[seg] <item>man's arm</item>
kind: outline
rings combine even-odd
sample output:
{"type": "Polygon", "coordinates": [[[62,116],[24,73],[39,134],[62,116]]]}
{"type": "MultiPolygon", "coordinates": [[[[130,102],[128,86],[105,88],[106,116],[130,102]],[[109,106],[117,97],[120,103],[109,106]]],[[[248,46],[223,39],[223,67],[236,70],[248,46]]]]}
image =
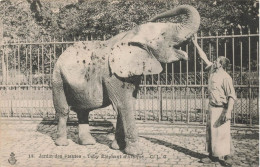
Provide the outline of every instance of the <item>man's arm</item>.
{"type": "Polygon", "coordinates": [[[223,118],[223,121],[227,121],[231,119],[231,113],[233,109],[236,98],[237,99],[235,91],[233,84],[232,78],[230,77],[231,78],[227,78],[223,80],[223,86],[222,84],[226,97],[227,95],[228,100],[227,101],[227,107],[225,115],[223,118]]]}
{"type": "Polygon", "coordinates": [[[228,104],[226,112],[224,118],[223,116],[223,121],[225,121],[225,122],[229,120],[231,120],[231,113],[233,109],[234,105],[234,101],[235,102],[233,98],[231,97],[229,97],[228,102],[228,104]]]}
{"type": "Polygon", "coordinates": [[[206,69],[212,65],[213,63],[209,61],[205,53],[198,44],[197,41],[197,36],[196,33],[192,39],[192,41],[198,51],[198,53],[201,59],[205,62],[207,66],[206,69]]]}

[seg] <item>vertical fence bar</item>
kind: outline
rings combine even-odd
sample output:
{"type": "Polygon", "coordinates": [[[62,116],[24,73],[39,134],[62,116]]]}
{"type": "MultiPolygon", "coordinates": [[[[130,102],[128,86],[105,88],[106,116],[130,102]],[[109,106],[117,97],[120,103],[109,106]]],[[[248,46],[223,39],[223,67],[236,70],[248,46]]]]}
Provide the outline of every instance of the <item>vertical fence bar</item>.
{"type": "Polygon", "coordinates": [[[139,115],[136,113],[136,118],[139,118],[137,116],[141,117],[140,116],[141,110],[140,102],[141,98],[140,92],[141,92],[139,89],[138,94],[138,98],[139,96],[138,101],[138,109],[139,113],[138,111],[139,115]]]}
{"type": "MultiPolygon", "coordinates": [[[[26,86],[27,84],[26,88],[26,92],[29,92],[30,91],[29,87],[30,79],[28,76],[29,76],[28,63],[28,46],[26,43],[25,48],[25,52],[26,62],[25,66],[27,79],[26,86]]],[[[26,101],[27,109],[28,109],[30,117],[32,118],[32,109],[30,107],[30,103],[31,105],[30,100],[27,100],[26,101]]],[[[26,41],[27,44],[27,37],[25,41],[26,41]]],[[[28,96],[26,97],[28,98],[28,96]]],[[[29,98],[30,99],[30,96],[29,98]]]]}
{"type": "MultiPolygon", "coordinates": [[[[257,48],[257,52],[256,50],[257,54],[256,52],[257,56],[257,63],[259,63],[259,55],[258,51],[259,49],[259,45],[258,40],[256,44],[257,48]]],[[[257,64],[256,68],[257,66],[257,73],[259,73],[259,64],[257,64]]],[[[259,76],[259,75],[258,74],[258,76],[259,76]]]]}
{"type": "MultiPolygon", "coordinates": [[[[165,92],[166,96],[165,98],[166,104],[165,102],[166,107],[165,105],[166,116],[167,122],[169,120],[168,113],[168,89],[167,91],[168,87],[166,86],[165,88],[165,92]]],[[[168,84],[168,65],[166,62],[165,66],[166,72],[166,80],[165,83],[166,81],[165,85],[169,85],[168,84]]]]}
{"type": "MultiPolygon", "coordinates": [[[[259,73],[259,41],[256,42],[257,49],[256,53],[257,57],[257,64],[258,62],[257,67],[257,74],[260,74],[259,73]]],[[[258,28],[256,32],[258,34],[259,33],[258,30],[258,28]]],[[[258,76],[259,76],[260,75],[258,75],[258,76]]]]}
{"type": "MultiPolygon", "coordinates": [[[[14,61],[13,68],[11,65],[11,72],[10,70],[11,79],[11,83],[12,85],[16,85],[17,84],[16,81],[17,77],[16,62],[16,47],[14,46],[9,46],[12,47],[13,51],[13,63],[14,61]]],[[[16,99],[16,97],[14,95],[14,89],[16,89],[16,86],[12,86],[10,87],[11,89],[12,94],[11,98],[12,96],[11,103],[11,117],[14,117],[15,113],[14,112],[14,102],[16,99]]],[[[14,43],[16,43],[16,41],[14,38],[14,43]]]]}
{"type": "MultiPolygon", "coordinates": [[[[232,71],[233,77],[232,78],[233,80],[233,84],[235,84],[235,78],[234,80],[235,72],[235,65],[234,54],[236,53],[233,52],[232,60],[232,64],[233,70],[232,69],[233,73],[232,71]]],[[[237,111],[235,107],[234,107],[232,112],[233,112],[232,116],[233,114],[233,123],[235,126],[236,122],[236,118],[237,112],[236,114],[237,111]]],[[[232,28],[232,35],[234,35],[234,32],[232,28]]],[[[234,40],[233,42],[233,48],[235,45],[234,40]]],[[[234,39],[234,38],[235,37],[231,38],[234,39]]],[[[242,34],[242,31],[241,32],[242,34]]],[[[241,67],[242,69],[242,66],[241,67]]]]}
{"type": "Polygon", "coordinates": [[[219,56],[219,42],[218,35],[218,31],[216,31],[216,38],[217,36],[216,41],[216,53],[218,59],[219,56]]]}
{"type": "MultiPolygon", "coordinates": [[[[197,84],[197,63],[196,65],[197,61],[196,58],[197,60],[196,54],[197,56],[196,52],[196,48],[197,47],[193,46],[194,50],[194,76],[195,74],[194,78],[195,82],[194,85],[196,86],[197,84]]],[[[195,89],[194,94],[194,105],[195,105],[194,107],[195,111],[195,115],[197,112],[196,113],[197,109],[197,88],[198,87],[194,87],[194,91],[195,89]]],[[[195,117],[196,119],[196,114],[195,117]]]]}
{"type": "MultiPolygon", "coordinates": [[[[234,29],[232,29],[232,77],[234,80],[234,69],[235,71],[234,63],[235,51],[234,46],[235,48],[235,44],[234,41],[235,43],[234,38],[234,29]]],[[[233,124],[235,125],[236,124],[235,115],[235,109],[233,109],[233,124]]]]}
{"type": "Polygon", "coordinates": [[[49,49],[50,53],[50,60],[49,67],[50,65],[49,69],[50,67],[49,72],[49,76],[50,74],[49,79],[49,84],[51,87],[51,82],[52,76],[51,78],[52,70],[52,49],[50,45],[50,51],[49,49]]]}
{"type": "MultiPolygon", "coordinates": [[[[224,56],[227,57],[227,43],[225,39],[224,44],[224,56]]],[[[224,32],[224,36],[228,35],[227,34],[227,29],[225,29],[224,32]]]]}
{"type": "MultiPolygon", "coordinates": [[[[6,55],[6,80],[7,90],[7,94],[9,94],[10,87],[8,86],[9,84],[9,58],[8,54],[5,54],[6,48],[5,46],[4,49],[4,55],[6,55]]],[[[7,116],[10,117],[10,112],[8,112],[7,116]]],[[[8,95],[8,103],[9,105],[9,100],[10,100],[8,95]]]]}
{"type": "MultiPolygon", "coordinates": [[[[154,96],[155,92],[154,91],[154,87],[151,87],[152,91],[150,92],[152,92],[151,96],[153,97],[151,97],[152,103],[152,111],[154,119],[155,121],[156,118],[154,108],[154,96]]],[[[153,79],[153,74],[152,76],[152,81],[153,79]]],[[[152,84],[153,86],[153,81],[152,84]]]]}
{"type": "MultiPolygon", "coordinates": [[[[57,60],[57,55],[56,55],[56,38],[54,37],[54,61],[53,61],[53,69],[55,65],[57,60]]],[[[106,117],[105,118],[106,121],[108,117],[108,113],[106,109],[106,117]]],[[[51,111],[53,111],[53,105],[51,105],[51,111]]],[[[135,106],[134,106],[135,107],[135,106]]],[[[135,108],[134,108],[135,109],[135,108]]]]}
{"type": "MultiPolygon", "coordinates": [[[[40,85],[40,51],[39,47],[41,46],[37,45],[37,76],[36,74],[37,80],[37,86],[40,85]]],[[[40,110],[41,105],[42,104],[38,103],[38,107],[40,110]]],[[[40,90],[38,90],[42,88],[38,87],[37,90],[37,92],[40,92],[40,90]]]]}
{"type": "Polygon", "coordinates": [[[251,42],[250,33],[250,29],[248,26],[248,36],[249,34],[248,39],[248,48],[249,62],[248,61],[249,69],[249,112],[250,126],[252,126],[252,109],[253,109],[251,105],[252,103],[252,94],[251,81],[252,77],[251,68],[251,42]]]}
{"type": "MultiPolygon", "coordinates": [[[[155,93],[154,90],[155,92],[155,87],[151,87],[152,91],[152,98],[151,96],[152,102],[152,110],[154,118],[155,119],[156,118],[155,113],[156,112],[154,106],[154,97],[155,93]]],[[[152,73],[151,78],[151,83],[152,81],[151,85],[154,85],[154,76],[152,73]]]]}
{"type": "MultiPolygon", "coordinates": [[[[44,97],[44,92],[45,94],[44,88],[45,90],[44,86],[45,82],[45,78],[44,65],[44,45],[43,44],[41,45],[41,49],[42,63],[42,68],[41,72],[42,70],[41,76],[42,74],[42,97],[44,97]]],[[[44,109],[44,100],[42,100],[42,105],[44,109]]],[[[44,42],[42,37],[42,43],[44,42]]]]}
{"type": "Polygon", "coordinates": [[[147,84],[146,86],[147,78],[146,77],[148,76],[144,75],[144,85],[143,83],[144,87],[144,96],[143,94],[144,98],[144,121],[147,121],[147,114],[149,110],[148,111],[147,104],[147,84]]]}
{"type": "MultiPolygon", "coordinates": [[[[241,38],[240,41],[240,85],[244,84],[243,83],[243,79],[242,74],[243,76],[243,43],[241,38]]],[[[243,97],[242,99],[243,95],[242,90],[241,90],[240,94],[241,98],[240,96],[240,102],[241,104],[240,109],[241,117],[243,118],[243,108],[242,104],[243,100],[242,101],[243,97]]],[[[240,35],[242,35],[242,29],[240,29],[240,35]]],[[[234,117],[234,122],[235,124],[235,120],[236,120],[234,117]]],[[[242,120],[241,118],[241,120],[243,124],[243,119],[242,120]]]]}
{"type": "Polygon", "coordinates": [[[159,103],[158,107],[159,105],[159,111],[158,115],[159,119],[159,123],[162,119],[162,90],[161,83],[160,74],[158,74],[158,80],[157,84],[158,88],[159,103]]]}
{"type": "MultiPolygon", "coordinates": [[[[29,72],[28,74],[28,56],[27,45],[25,45],[25,59],[26,63],[25,61],[26,76],[28,76],[29,72]]],[[[29,79],[28,77],[26,84],[28,85],[29,83],[29,79]]],[[[26,38],[26,42],[27,44],[27,40],[26,38]]]]}
{"type": "MultiPolygon", "coordinates": [[[[174,94],[173,85],[171,85],[171,90],[170,88],[171,92],[171,114],[172,122],[174,122],[174,113],[173,115],[174,107],[173,102],[174,98],[174,94]]],[[[171,84],[172,84],[172,83],[171,82],[171,84]]]]}
{"type": "MultiPolygon", "coordinates": [[[[204,93],[205,95],[204,90],[205,92],[204,87],[204,76],[203,67],[204,69],[203,64],[203,60],[201,60],[201,82],[202,88],[201,93],[202,97],[201,95],[202,99],[202,104],[201,102],[202,111],[203,115],[202,113],[203,116],[202,121],[203,125],[205,122],[205,110],[204,108],[205,104],[203,103],[205,103],[204,99],[205,101],[204,97],[204,93]]],[[[203,51],[203,40],[201,37],[201,47],[203,51]]],[[[203,34],[201,31],[201,36],[202,38],[203,34]]]]}
{"type": "MultiPolygon", "coordinates": [[[[31,110],[33,114],[33,103],[32,105],[33,101],[33,95],[32,90],[33,92],[32,88],[33,90],[32,85],[33,85],[32,76],[32,46],[33,45],[29,44],[29,55],[30,53],[29,57],[30,55],[29,60],[30,58],[29,62],[29,66],[30,72],[29,71],[30,75],[30,85],[29,83],[30,87],[30,96],[32,96],[28,99],[31,99],[30,102],[31,100],[30,104],[31,110]]],[[[33,117],[32,114],[31,117],[33,117]]]]}
{"type": "MultiPolygon", "coordinates": [[[[186,85],[185,94],[186,98],[185,96],[186,100],[186,119],[187,123],[189,123],[190,115],[189,106],[188,91],[189,87],[188,89],[189,79],[188,77],[190,76],[188,76],[189,74],[189,67],[188,69],[189,64],[187,60],[186,62],[186,85]]],[[[189,49],[187,44],[186,46],[186,53],[189,54],[188,51],[189,49]]]]}
{"type": "MultiPolygon", "coordinates": [[[[10,72],[14,73],[10,75],[12,75],[12,85],[16,85],[16,82],[15,84],[17,77],[17,72],[16,65],[17,67],[16,56],[16,48],[17,47],[13,46],[13,51],[14,49],[13,54],[14,52],[13,56],[14,54],[13,61],[14,61],[13,70],[10,72]]],[[[16,42],[15,40],[14,42],[16,42]]]]}
{"type": "Polygon", "coordinates": [[[194,68],[195,76],[194,77],[195,81],[195,85],[197,85],[197,63],[196,65],[197,61],[197,55],[196,48],[194,45],[193,49],[194,47],[194,68]]]}
{"type": "Polygon", "coordinates": [[[37,76],[38,85],[40,82],[40,76],[39,78],[40,74],[40,50],[38,46],[37,51],[37,70],[38,78],[37,76]]]}
{"type": "MultiPolygon", "coordinates": [[[[19,102],[18,106],[21,107],[21,100],[20,102],[21,98],[21,84],[20,86],[21,82],[21,78],[19,77],[23,77],[22,72],[21,74],[21,69],[20,64],[21,66],[20,57],[20,44],[19,44],[20,42],[18,38],[17,52],[18,50],[18,78],[19,76],[18,81],[18,100],[19,98],[18,102],[19,102]]],[[[19,118],[21,118],[21,114],[22,110],[20,110],[19,113],[19,118]]]]}
{"type": "Polygon", "coordinates": [[[160,114],[159,112],[159,121],[162,121],[163,117],[162,108],[162,87],[160,84],[159,88],[158,93],[159,91],[159,108],[160,106],[159,110],[160,114]]]}
{"type": "MultiPolygon", "coordinates": [[[[240,84],[242,85],[243,84],[242,81],[243,81],[242,76],[242,74],[243,70],[242,72],[243,68],[242,70],[243,66],[243,49],[242,51],[243,46],[242,39],[240,39],[240,84]]],[[[240,35],[242,35],[242,29],[240,29],[240,35]]]]}
{"type": "MultiPolygon", "coordinates": [[[[2,55],[1,59],[2,67],[3,71],[1,72],[3,73],[2,78],[2,83],[3,85],[7,85],[6,80],[6,75],[7,77],[6,70],[5,57],[4,48],[5,48],[3,44],[2,46],[3,42],[2,44],[3,41],[0,41],[0,48],[2,51],[2,55]]],[[[7,107],[8,106],[3,106],[3,107],[0,112],[0,116],[5,115],[5,114],[7,107]]],[[[5,96],[7,95],[6,88],[3,87],[2,89],[5,94],[6,92],[5,96]]],[[[0,37],[1,39],[1,35],[0,37]]]]}
{"type": "MultiPolygon", "coordinates": [[[[256,45],[257,52],[256,50],[257,60],[257,76],[259,76],[259,66],[258,68],[259,64],[259,43],[257,40],[256,45]]],[[[257,112],[259,116],[258,110],[259,112],[259,101],[257,98],[257,112]]],[[[256,32],[257,32],[258,35],[258,28],[256,32]]],[[[259,93],[259,89],[258,87],[258,91],[259,93]]],[[[259,96],[260,95],[256,96],[259,97],[259,96]]]]}
{"type": "MultiPolygon", "coordinates": [[[[180,107],[181,117],[181,121],[183,121],[183,109],[182,106],[183,108],[182,103],[182,87],[180,87],[180,107]]],[[[179,85],[182,85],[182,62],[181,61],[179,62],[180,66],[179,71],[180,71],[179,75],[180,81],[179,80],[179,85]]],[[[180,49],[181,50],[182,50],[181,46],[180,49]]]]}
{"type": "MultiPolygon", "coordinates": [[[[55,65],[57,60],[56,49],[56,39],[54,36],[54,56],[53,67],[53,69],[55,65]]],[[[108,113],[106,109],[106,115],[105,120],[109,119],[108,118],[108,113]]],[[[49,110],[53,111],[53,105],[51,105],[51,109],[49,110]]],[[[135,105],[133,106],[135,107],[135,105]]],[[[135,109],[136,108],[134,108],[134,109],[135,109]]],[[[52,113],[53,113],[53,112],[52,111],[52,113]]]]}
{"type": "Polygon", "coordinates": [[[232,29],[232,63],[233,61],[232,66],[232,78],[234,78],[234,72],[235,70],[234,63],[235,51],[234,46],[235,48],[234,37],[234,29],[232,29]]]}
{"type": "Polygon", "coordinates": [[[53,42],[54,40],[54,65],[57,59],[56,52],[56,39],[55,36],[53,42]]]}
{"type": "Polygon", "coordinates": [[[165,80],[166,83],[164,84],[168,85],[168,64],[166,62],[165,67],[166,71],[165,69],[166,75],[166,82],[165,80]]]}
{"type": "MultiPolygon", "coordinates": [[[[64,51],[63,44],[61,49],[62,50],[62,54],[64,51]]],[[[63,43],[63,36],[61,40],[62,42],[63,43]]]]}
{"type": "MultiPolygon", "coordinates": [[[[210,61],[213,61],[212,50],[212,45],[210,41],[209,42],[209,53],[210,61]]],[[[210,33],[210,32],[209,31],[209,33],[210,33]]]]}
{"type": "MultiPolygon", "coordinates": [[[[152,89],[152,98],[151,96],[152,102],[152,110],[154,118],[155,119],[156,118],[155,113],[156,111],[154,107],[154,100],[155,94],[154,90],[155,92],[155,87],[150,88],[152,89]]],[[[154,76],[152,73],[151,78],[151,83],[152,81],[151,85],[154,85],[154,76]]]]}
{"type": "Polygon", "coordinates": [[[171,112],[172,114],[172,118],[173,122],[175,122],[175,118],[174,117],[176,114],[173,113],[175,112],[176,113],[176,106],[172,105],[174,104],[173,101],[176,103],[176,100],[173,98],[175,98],[174,94],[175,96],[174,92],[175,94],[174,86],[173,86],[175,82],[174,77],[174,63],[170,63],[172,64],[172,79],[171,83],[172,87],[171,85],[172,94],[172,98],[171,103],[172,108],[171,112]]]}
{"type": "MultiPolygon", "coordinates": [[[[9,82],[9,55],[7,54],[5,54],[6,49],[4,46],[4,53],[6,56],[6,83],[8,86],[9,82]]],[[[8,89],[9,91],[9,86],[8,89]]]]}

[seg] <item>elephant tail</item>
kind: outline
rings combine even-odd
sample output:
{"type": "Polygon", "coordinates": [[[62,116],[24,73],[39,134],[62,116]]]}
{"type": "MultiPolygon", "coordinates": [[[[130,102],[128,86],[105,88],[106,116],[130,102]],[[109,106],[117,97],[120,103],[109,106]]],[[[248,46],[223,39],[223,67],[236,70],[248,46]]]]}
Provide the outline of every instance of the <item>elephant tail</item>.
{"type": "Polygon", "coordinates": [[[62,75],[60,68],[60,65],[58,60],[57,63],[56,63],[53,71],[52,84],[53,102],[56,113],[56,118],[60,116],[61,115],[66,116],[68,115],[70,110],[69,109],[69,105],[68,105],[64,89],[64,83],[62,75]]]}

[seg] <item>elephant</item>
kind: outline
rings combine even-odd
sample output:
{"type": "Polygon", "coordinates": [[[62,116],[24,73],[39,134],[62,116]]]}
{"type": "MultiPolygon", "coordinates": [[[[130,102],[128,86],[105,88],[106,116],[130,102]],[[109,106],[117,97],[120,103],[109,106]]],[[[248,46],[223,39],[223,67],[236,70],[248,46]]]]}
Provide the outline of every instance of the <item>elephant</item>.
{"type": "Polygon", "coordinates": [[[105,41],[82,41],[76,42],[65,50],[57,60],[54,67],[52,81],[53,102],[58,121],[57,130],[57,138],[54,143],[59,146],[64,146],[68,145],[66,127],[69,111],[72,110],[76,112],[78,117],[79,143],[83,145],[95,144],[95,139],[91,136],[89,126],[89,112],[95,109],[102,108],[111,105],[117,113],[117,120],[115,134],[115,138],[111,145],[111,149],[118,149],[123,150],[125,154],[134,155],[143,154],[138,144],[138,131],[135,122],[133,107],[141,81],[142,75],[154,74],[158,74],[163,70],[160,63],[170,63],[176,61],[189,59],[187,53],[179,49],[179,45],[190,38],[193,34],[197,33],[200,23],[200,16],[198,12],[194,7],[187,5],[181,5],[157,15],[144,24],[139,25],[130,30],[119,34],[105,41]],[[186,19],[179,23],[165,22],[155,22],[159,19],[182,15],[186,15],[186,19]]]}

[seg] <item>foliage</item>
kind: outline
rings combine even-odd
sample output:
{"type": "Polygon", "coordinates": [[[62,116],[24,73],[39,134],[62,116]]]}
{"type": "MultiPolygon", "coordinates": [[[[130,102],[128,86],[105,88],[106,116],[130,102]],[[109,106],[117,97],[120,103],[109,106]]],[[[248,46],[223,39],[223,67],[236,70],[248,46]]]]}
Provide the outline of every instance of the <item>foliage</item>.
{"type": "MultiPolygon", "coordinates": [[[[216,0],[212,1],[198,0],[144,0],[140,1],[132,0],[83,0],[79,1],[71,0],[60,0],[56,1],[38,0],[2,0],[0,3],[0,15],[3,20],[4,26],[4,37],[14,39],[18,37],[23,38],[36,39],[44,35],[49,35],[59,37],[63,36],[66,38],[78,37],[80,36],[85,38],[91,34],[95,40],[105,35],[108,38],[117,34],[122,31],[128,30],[137,25],[144,23],[157,13],[160,13],[181,4],[189,4],[197,8],[201,16],[201,25],[200,29],[205,32],[213,32],[218,31],[222,34],[226,29],[237,28],[242,28],[246,30],[247,25],[251,27],[251,32],[255,32],[258,27],[259,14],[258,13],[259,3],[254,0],[216,0]]],[[[178,20],[175,18],[170,21],[178,20]]]]}
{"type": "Polygon", "coordinates": [[[3,27],[2,27],[4,31],[3,35],[5,41],[17,41],[19,37],[21,41],[26,39],[25,38],[29,40],[33,40],[38,38],[42,35],[47,34],[47,32],[44,27],[39,26],[34,20],[33,16],[31,15],[29,6],[27,2],[21,1],[14,1],[6,0],[4,1],[0,1],[0,19],[3,23],[3,27]]]}

